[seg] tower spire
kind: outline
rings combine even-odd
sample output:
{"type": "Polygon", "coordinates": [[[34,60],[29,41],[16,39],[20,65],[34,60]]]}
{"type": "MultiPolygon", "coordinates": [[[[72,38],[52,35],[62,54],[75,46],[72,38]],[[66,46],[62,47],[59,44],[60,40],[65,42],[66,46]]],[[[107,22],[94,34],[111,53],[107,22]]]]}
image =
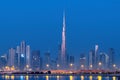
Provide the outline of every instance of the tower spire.
{"type": "Polygon", "coordinates": [[[63,12],[63,25],[62,36],[62,40],[61,53],[61,60],[63,67],[62,65],[63,69],[65,69],[66,61],[66,29],[65,16],[65,12],[63,12]]]}
{"type": "Polygon", "coordinates": [[[63,12],[63,31],[65,32],[66,25],[65,22],[66,24],[65,19],[65,12],[63,12]]]}

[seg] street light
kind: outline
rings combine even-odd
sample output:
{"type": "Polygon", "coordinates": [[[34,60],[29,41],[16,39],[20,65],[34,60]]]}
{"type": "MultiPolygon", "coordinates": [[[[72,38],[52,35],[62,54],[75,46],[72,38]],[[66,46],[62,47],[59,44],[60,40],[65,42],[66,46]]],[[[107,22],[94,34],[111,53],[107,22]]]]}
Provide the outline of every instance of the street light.
{"type": "Polygon", "coordinates": [[[81,65],[81,69],[84,69],[84,65],[81,65]]]}
{"type": "Polygon", "coordinates": [[[116,69],[116,64],[113,64],[113,67],[115,71],[116,69]]]}
{"type": "Polygon", "coordinates": [[[60,65],[58,63],[57,65],[57,69],[59,69],[60,65]]]}
{"type": "Polygon", "coordinates": [[[73,65],[71,62],[70,66],[72,67],[73,65]]]}
{"type": "Polygon", "coordinates": [[[113,66],[115,69],[116,65],[116,64],[114,64],[113,66]]]}
{"type": "Polygon", "coordinates": [[[99,66],[99,70],[101,68],[102,64],[100,61],[98,64],[99,66]]]}
{"type": "Polygon", "coordinates": [[[90,65],[91,70],[93,67],[93,65],[90,65]]]}
{"type": "Polygon", "coordinates": [[[59,63],[58,65],[57,63],[57,67],[60,67],[59,63]]]}
{"type": "Polygon", "coordinates": [[[99,66],[103,65],[101,64],[103,63],[99,62],[99,66]]]}
{"type": "Polygon", "coordinates": [[[46,64],[46,67],[49,68],[49,64],[46,64]]]}

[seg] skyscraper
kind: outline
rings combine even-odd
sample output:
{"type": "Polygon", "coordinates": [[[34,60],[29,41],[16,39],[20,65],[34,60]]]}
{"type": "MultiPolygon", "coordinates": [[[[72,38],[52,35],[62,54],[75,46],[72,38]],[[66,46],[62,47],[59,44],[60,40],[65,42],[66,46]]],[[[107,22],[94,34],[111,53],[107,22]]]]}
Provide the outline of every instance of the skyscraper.
{"type": "MultiPolygon", "coordinates": [[[[108,66],[109,58],[107,54],[103,52],[101,52],[99,58],[100,56],[99,61],[102,63],[101,68],[101,69],[106,70],[108,69],[108,66]]],[[[99,65],[99,67],[100,67],[100,66],[99,65]]]]}
{"type": "Polygon", "coordinates": [[[63,70],[64,69],[66,68],[65,64],[66,66],[66,30],[65,17],[65,12],[63,15],[63,26],[62,35],[62,39],[61,52],[61,57],[62,61],[61,59],[62,65],[61,64],[63,70]]]}
{"type": "Polygon", "coordinates": [[[15,60],[15,68],[16,66],[18,70],[20,67],[20,59],[21,53],[20,46],[18,46],[16,47],[15,60]]]}
{"type": "Polygon", "coordinates": [[[40,51],[38,50],[34,51],[32,53],[32,65],[31,65],[33,70],[37,71],[40,70],[40,51]]]}
{"type": "Polygon", "coordinates": [[[69,59],[69,65],[70,69],[74,69],[75,67],[75,60],[74,56],[70,56],[69,59]]]}
{"type": "Polygon", "coordinates": [[[20,47],[20,52],[21,50],[20,57],[20,70],[24,70],[26,63],[26,46],[25,41],[22,41],[20,47]]]}
{"type": "Polygon", "coordinates": [[[83,54],[81,54],[80,57],[80,68],[81,70],[85,70],[86,68],[86,56],[83,54]]]}
{"type": "Polygon", "coordinates": [[[45,64],[45,69],[49,70],[50,68],[51,70],[51,61],[50,56],[50,52],[49,51],[45,53],[45,58],[44,59],[45,63],[44,66],[45,64]]]}
{"type": "Polygon", "coordinates": [[[99,46],[97,45],[95,45],[95,64],[93,65],[97,65],[95,67],[96,70],[98,66],[98,52],[99,46]]]}
{"type": "Polygon", "coordinates": [[[88,66],[90,70],[94,69],[96,65],[95,64],[95,54],[94,50],[91,50],[89,53],[89,62],[88,60],[89,65],[90,66],[88,66]]]}
{"type": "Polygon", "coordinates": [[[114,63],[115,65],[115,53],[113,48],[110,48],[109,51],[109,67],[111,71],[113,68],[114,63]]]}
{"type": "Polygon", "coordinates": [[[61,56],[60,58],[61,54],[61,43],[58,48],[58,52],[57,59],[57,66],[58,64],[57,68],[60,69],[61,69],[61,56]]]}
{"type": "Polygon", "coordinates": [[[8,61],[8,65],[9,67],[13,67],[14,66],[15,58],[15,49],[11,48],[10,50],[9,48],[9,54],[8,61]]]}
{"type": "Polygon", "coordinates": [[[28,44],[26,47],[26,68],[29,69],[30,67],[30,56],[31,58],[30,51],[30,46],[28,44]]]}
{"type": "Polygon", "coordinates": [[[1,56],[0,57],[0,69],[2,69],[6,67],[7,65],[7,55],[6,54],[1,56]]]}

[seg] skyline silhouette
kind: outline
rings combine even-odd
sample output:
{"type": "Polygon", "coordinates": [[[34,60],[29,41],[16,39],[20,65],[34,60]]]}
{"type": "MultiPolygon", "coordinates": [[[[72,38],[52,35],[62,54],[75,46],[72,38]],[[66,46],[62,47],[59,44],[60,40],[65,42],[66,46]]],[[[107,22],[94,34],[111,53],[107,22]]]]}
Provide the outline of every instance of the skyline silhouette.
{"type": "Polygon", "coordinates": [[[0,3],[0,10],[0,34],[1,38],[0,45],[0,54],[7,53],[9,48],[13,47],[13,48],[18,45],[20,41],[24,40],[29,44],[31,45],[33,50],[40,50],[42,54],[49,50],[52,54],[57,54],[58,50],[58,45],[62,43],[61,38],[62,25],[63,11],[65,8],[66,18],[66,44],[67,52],[73,55],[79,55],[82,53],[88,54],[91,49],[94,49],[94,47],[97,43],[99,46],[99,50],[108,53],[108,49],[110,48],[114,48],[117,58],[118,56],[117,61],[119,61],[120,51],[120,46],[119,48],[120,42],[120,31],[120,22],[120,15],[119,17],[120,11],[119,12],[120,6],[120,2],[117,0],[109,0],[103,1],[105,0],[97,1],[94,0],[90,1],[89,0],[83,1],[76,0],[74,1],[67,1],[69,0],[63,1],[65,0],[57,1],[53,0],[53,1],[42,1],[37,1],[35,2],[29,1],[27,5],[27,1],[17,1],[11,0],[13,1],[6,1],[8,2],[2,1],[0,3]]]}

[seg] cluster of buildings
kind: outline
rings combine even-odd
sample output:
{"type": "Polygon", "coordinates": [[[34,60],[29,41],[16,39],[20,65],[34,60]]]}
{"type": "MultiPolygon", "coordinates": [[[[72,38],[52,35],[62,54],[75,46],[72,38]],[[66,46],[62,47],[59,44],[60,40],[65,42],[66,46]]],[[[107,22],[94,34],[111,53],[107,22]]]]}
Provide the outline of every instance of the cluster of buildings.
{"type": "Polygon", "coordinates": [[[20,44],[20,45],[15,48],[10,48],[8,54],[3,54],[5,55],[0,56],[0,69],[3,70],[9,71],[9,70],[28,71],[49,70],[113,70],[117,68],[116,64],[115,63],[115,56],[114,49],[112,48],[110,49],[108,54],[101,52],[101,53],[98,51],[99,47],[98,45],[95,45],[95,49],[90,51],[88,55],[83,54],[77,55],[81,57],[79,57],[79,61],[75,61],[75,56],[70,56],[72,55],[67,54],[66,49],[66,29],[65,18],[65,14],[63,17],[63,23],[62,38],[62,42],[58,49],[58,55],[56,59],[52,60],[51,61],[51,56],[50,52],[46,52],[43,58],[40,54],[40,52],[39,50],[31,51],[30,46],[31,45],[27,45],[23,40],[20,44]]]}
{"type": "Polygon", "coordinates": [[[38,69],[39,71],[41,60],[40,55],[40,51],[38,50],[31,52],[30,45],[26,45],[25,41],[22,41],[19,47],[18,45],[16,48],[10,48],[8,54],[3,54],[5,55],[0,56],[0,69],[5,70],[21,70],[21,71],[25,70],[38,69]]]}
{"type": "Polygon", "coordinates": [[[113,70],[117,70],[118,68],[118,67],[115,62],[115,52],[113,48],[110,48],[108,52],[108,53],[103,52],[99,52],[98,48],[100,47],[97,45],[95,45],[95,49],[94,50],[90,50],[90,51],[87,56],[83,54],[80,55],[80,69],[83,70],[83,69],[90,70],[109,70],[107,71],[113,70]]]}

